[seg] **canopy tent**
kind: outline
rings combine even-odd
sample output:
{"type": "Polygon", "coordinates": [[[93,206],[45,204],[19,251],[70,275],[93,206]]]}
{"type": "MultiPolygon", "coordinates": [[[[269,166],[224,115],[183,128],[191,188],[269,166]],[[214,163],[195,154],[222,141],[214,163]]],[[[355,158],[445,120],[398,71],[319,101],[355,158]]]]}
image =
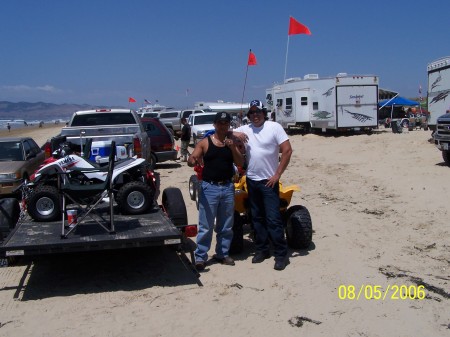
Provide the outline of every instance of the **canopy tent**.
{"type": "Polygon", "coordinates": [[[381,108],[386,107],[391,107],[391,116],[390,118],[392,121],[393,115],[394,106],[417,106],[421,105],[418,102],[406,99],[397,95],[393,97],[393,98],[380,101],[378,104],[381,108]]]}
{"type": "Polygon", "coordinates": [[[395,97],[391,99],[388,99],[380,101],[378,104],[381,107],[388,106],[388,107],[396,105],[399,106],[418,106],[419,104],[419,102],[414,101],[398,96],[395,97]]]}

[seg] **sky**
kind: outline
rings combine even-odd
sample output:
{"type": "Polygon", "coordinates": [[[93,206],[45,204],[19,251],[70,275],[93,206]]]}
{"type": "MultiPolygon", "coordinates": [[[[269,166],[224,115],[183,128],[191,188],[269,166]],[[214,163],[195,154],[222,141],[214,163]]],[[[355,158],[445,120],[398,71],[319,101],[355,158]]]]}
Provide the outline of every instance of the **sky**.
{"type": "Polygon", "coordinates": [[[129,96],[137,101],[131,104],[138,109],[145,101],[178,108],[189,108],[199,101],[247,102],[253,99],[264,99],[266,89],[283,82],[286,66],[286,78],[317,74],[321,77],[329,77],[341,73],[379,76],[380,88],[396,91],[402,96],[410,98],[419,97],[419,85],[425,97],[427,85],[427,64],[441,57],[450,56],[450,30],[449,26],[450,0],[412,1],[408,0],[346,1],[324,0],[320,1],[282,0],[275,1],[239,0],[216,1],[212,0],[75,0],[16,0],[2,1],[0,16],[0,101],[82,104],[109,106],[129,106],[129,96]],[[290,15],[308,27],[312,35],[287,35],[290,15]],[[249,49],[256,55],[257,65],[247,67],[249,49]]]}

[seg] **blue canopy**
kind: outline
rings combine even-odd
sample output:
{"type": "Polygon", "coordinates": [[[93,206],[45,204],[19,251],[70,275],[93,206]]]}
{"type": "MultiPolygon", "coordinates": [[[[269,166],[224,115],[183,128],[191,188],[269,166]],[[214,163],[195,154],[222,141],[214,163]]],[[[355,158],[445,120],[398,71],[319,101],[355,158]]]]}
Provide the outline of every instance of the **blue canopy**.
{"type": "Polygon", "coordinates": [[[378,103],[379,107],[383,106],[390,107],[395,105],[402,106],[418,106],[419,104],[418,102],[410,100],[407,99],[399,96],[398,96],[394,98],[389,100],[390,99],[383,100],[378,103]]]}

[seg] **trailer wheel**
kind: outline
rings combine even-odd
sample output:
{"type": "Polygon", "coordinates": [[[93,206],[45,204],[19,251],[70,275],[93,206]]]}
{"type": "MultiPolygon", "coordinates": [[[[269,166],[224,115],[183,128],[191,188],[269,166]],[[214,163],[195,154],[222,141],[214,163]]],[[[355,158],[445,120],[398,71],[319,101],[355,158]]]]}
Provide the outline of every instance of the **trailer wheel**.
{"type": "Polygon", "coordinates": [[[0,241],[9,234],[9,233],[16,225],[19,219],[20,215],[20,208],[18,200],[14,198],[5,198],[0,200],[0,241]]]}
{"type": "Polygon", "coordinates": [[[442,155],[443,159],[447,166],[450,166],[450,151],[442,151],[442,155]]]}
{"type": "Polygon", "coordinates": [[[36,187],[32,193],[27,201],[27,209],[28,213],[34,220],[42,222],[45,221],[55,221],[61,219],[61,199],[57,188],[53,186],[47,185],[41,185],[36,187]]]}
{"type": "Polygon", "coordinates": [[[196,175],[191,175],[189,181],[189,193],[191,200],[196,200],[197,196],[198,188],[198,179],[196,175]]]}
{"type": "Polygon", "coordinates": [[[286,236],[288,244],[291,248],[298,249],[305,249],[309,247],[312,241],[312,223],[310,214],[308,210],[303,206],[296,205],[298,206],[293,206],[288,209],[285,215],[286,225],[286,236]]]}
{"type": "Polygon", "coordinates": [[[242,252],[243,250],[244,245],[244,241],[243,234],[244,236],[243,226],[244,224],[240,214],[239,213],[235,211],[234,213],[233,234],[233,239],[232,239],[229,251],[230,254],[238,254],[242,252]]]}
{"type": "Polygon", "coordinates": [[[169,219],[173,222],[175,226],[186,226],[188,223],[186,206],[180,189],[172,187],[168,187],[163,190],[162,199],[162,204],[169,219]]]}
{"type": "Polygon", "coordinates": [[[116,201],[119,206],[120,210],[122,214],[130,214],[132,215],[143,214],[148,211],[153,204],[154,199],[155,191],[152,190],[150,186],[143,182],[139,181],[132,181],[122,186],[119,190],[117,194],[116,201]]]}

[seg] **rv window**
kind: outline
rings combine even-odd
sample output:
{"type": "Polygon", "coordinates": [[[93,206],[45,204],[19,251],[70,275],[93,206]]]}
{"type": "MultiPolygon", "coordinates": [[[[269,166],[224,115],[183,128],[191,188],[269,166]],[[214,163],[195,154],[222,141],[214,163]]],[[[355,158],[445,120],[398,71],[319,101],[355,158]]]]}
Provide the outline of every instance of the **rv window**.
{"type": "Polygon", "coordinates": [[[286,110],[291,110],[292,108],[292,98],[286,98],[286,110]]]}
{"type": "Polygon", "coordinates": [[[272,100],[272,95],[271,94],[267,94],[266,96],[266,100],[272,100]]]}
{"type": "Polygon", "coordinates": [[[303,106],[308,105],[308,101],[307,97],[301,97],[301,105],[303,106]]]}
{"type": "Polygon", "coordinates": [[[283,99],[277,99],[277,105],[275,106],[279,107],[282,107],[283,105],[283,99]]]}
{"type": "Polygon", "coordinates": [[[319,110],[319,106],[318,102],[313,102],[313,110],[319,110]]]}

